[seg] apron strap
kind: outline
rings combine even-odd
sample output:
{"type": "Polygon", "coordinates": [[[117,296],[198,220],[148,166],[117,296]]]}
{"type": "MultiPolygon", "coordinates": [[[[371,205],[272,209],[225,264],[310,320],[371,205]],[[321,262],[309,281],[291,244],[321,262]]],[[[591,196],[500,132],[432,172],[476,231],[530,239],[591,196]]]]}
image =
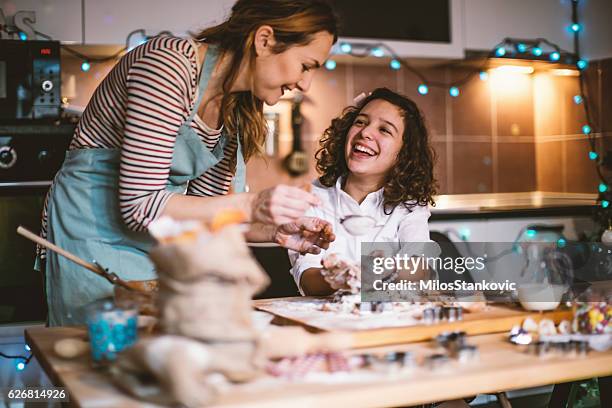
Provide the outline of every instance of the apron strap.
{"type": "Polygon", "coordinates": [[[245,191],[246,179],[246,167],[242,150],[240,134],[239,119],[237,122],[237,132],[236,136],[237,140],[237,149],[236,153],[237,155],[236,166],[236,170],[233,182],[233,191],[236,193],[241,193],[245,191]]]}
{"type": "Polygon", "coordinates": [[[198,110],[204,94],[211,74],[216,64],[219,54],[217,46],[213,44],[208,44],[208,46],[205,57],[204,65],[200,74],[198,89],[198,95],[194,107],[186,121],[184,123],[185,126],[190,126],[193,119],[198,110]]]}

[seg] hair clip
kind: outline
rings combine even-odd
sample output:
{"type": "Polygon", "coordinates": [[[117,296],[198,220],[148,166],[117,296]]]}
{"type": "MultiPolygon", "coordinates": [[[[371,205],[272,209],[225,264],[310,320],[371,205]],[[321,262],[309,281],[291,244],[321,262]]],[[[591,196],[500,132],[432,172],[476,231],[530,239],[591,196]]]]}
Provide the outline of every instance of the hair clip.
{"type": "Polygon", "coordinates": [[[355,105],[358,104],[367,97],[371,95],[371,92],[368,93],[362,92],[353,99],[353,102],[355,105]]]}

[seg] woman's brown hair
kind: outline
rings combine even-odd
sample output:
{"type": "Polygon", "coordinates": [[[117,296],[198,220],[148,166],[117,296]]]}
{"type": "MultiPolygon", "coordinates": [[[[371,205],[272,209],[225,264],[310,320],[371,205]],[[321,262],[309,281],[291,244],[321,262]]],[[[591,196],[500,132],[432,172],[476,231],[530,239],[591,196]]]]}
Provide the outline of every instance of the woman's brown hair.
{"type": "Polygon", "coordinates": [[[403,144],[395,163],[385,178],[383,195],[385,212],[392,212],[397,205],[402,204],[409,210],[415,206],[435,205],[433,197],[436,193],[437,184],[433,172],[436,155],[430,145],[428,134],[423,117],[416,104],[411,100],[386,88],[378,88],[356,105],[347,107],[338,118],[333,119],[330,127],[325,130],[324,135],[320,142],[320,149],[316,152],[317,168],[321,175],[319,180],[323,186],[331,187],[336,184],[337,178],[347,176],[349,171],[345,159],[345,149],[348,132],[362,109],[370,102],[377,99],[385,100],[398,108],[404,122],[403,144]]]}
{"type": "Polygon", "coordinates": [[[252,66],[255,60],[254,37],[256,30],[265,24],[273,28],[276,42],[273,52],[280,53],[293,46],[304,46],[312,41],[314,34],[325,31],[333,35],[335,44],[337,37],[337,19],[330,5],[325,0],[238,0],[234,5],[230,16],[226,21],[216,26],[207,28],[195,35],[196,39],[212,44],[218,45],[221,53],[232,52],[231,67],[223,82],[224,95],[221,106],[224,126],[230,135],[240,134],[245,160],[262,152],[267,132],[266,122],[263,116],[263,102],[250,92],[229,93],[236,78],[241,63],[246,57],[252,66]]]}

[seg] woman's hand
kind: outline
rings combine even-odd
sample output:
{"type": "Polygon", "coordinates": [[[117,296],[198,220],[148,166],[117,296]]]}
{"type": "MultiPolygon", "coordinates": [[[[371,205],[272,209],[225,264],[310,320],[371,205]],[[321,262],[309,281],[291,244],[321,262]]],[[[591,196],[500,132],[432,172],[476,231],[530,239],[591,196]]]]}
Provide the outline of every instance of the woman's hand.
{"type": "Polygon", "coordinates": [[[330,223],[321,219],[312,217],[301,217],[294,221],[278,226],[274,234],[273,241],[286,248],[294,250],[302,254],[309,253],[316,254],[320,253],[321,249],[328,249],[330,243],[336,239],[330,223]]]}
{"type": "Polygon", "coordinates": [[[317,196],[302,189],[295,187],[284,185],[280,185],[264,190],[255,196],[251,206],[252,216],[252,222],[277,225],[278,226],[295,222],[298,218],[302,217],[307,210],[313,205],[319,205],[320,201],[317,196]]]}

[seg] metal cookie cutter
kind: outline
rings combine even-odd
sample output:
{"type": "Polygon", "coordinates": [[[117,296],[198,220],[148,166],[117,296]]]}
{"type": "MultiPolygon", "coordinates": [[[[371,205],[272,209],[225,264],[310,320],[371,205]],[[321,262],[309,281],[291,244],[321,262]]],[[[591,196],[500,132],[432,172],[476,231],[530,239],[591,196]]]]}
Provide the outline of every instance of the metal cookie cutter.
{"type": "Polygon", "coordinates": [[[456,355],[459,362],[464,363],[474,361],[479,358],[479,352],[477,346],[471,345],[463,345],[456,350],[456,355]]]}
{"type": "Polygon", "coordinates": [[[450,322],[459,321],[463,320],[463,315],[462,308],[460,307],[456,307],[452,306],[450,307],[445,307],[444,310],[444,317],[450,322]]]}
{"type": "Polygon", "coordinates": [[[466,345],[466,333],[463,331],[455,331],[453,332],[444,332],[436,336],[435,340],[438,345],[448,350],[451,355],[455,355],[457,350],[462,347],[466,345]]]}
{"type": "Polygon", "coordinates": [[[425,358],[424,362],[425,364],[429,369],[436,370],[441,368],[448,363],[450,359],[447,355],[443,354],[434,354],[425,358]]]}
{"type": "Polygon", "coordinates": [[[553,347],[551,347],[551,343],[546,341],[538,341],[532,342],[529,346],[528,351],[542,358],[551,356],[553,353],[553,347]]]}

